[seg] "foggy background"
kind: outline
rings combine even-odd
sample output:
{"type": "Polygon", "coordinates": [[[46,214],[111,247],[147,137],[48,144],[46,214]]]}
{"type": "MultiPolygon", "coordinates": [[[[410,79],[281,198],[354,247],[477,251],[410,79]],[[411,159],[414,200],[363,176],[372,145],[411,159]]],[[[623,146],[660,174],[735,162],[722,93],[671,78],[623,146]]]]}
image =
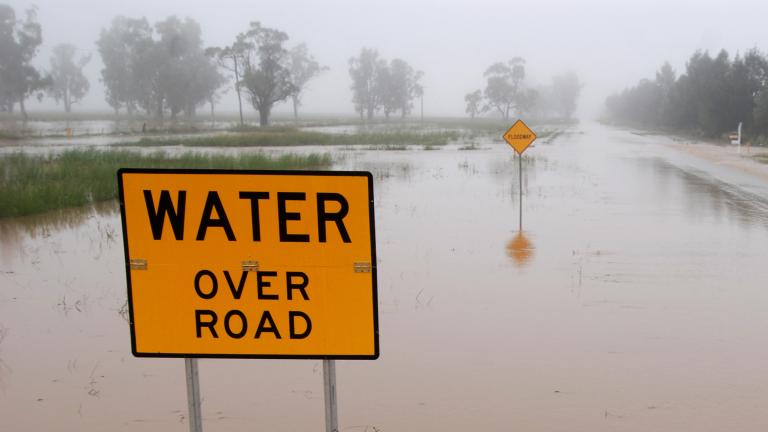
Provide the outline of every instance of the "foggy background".
{"type": "MultiPolygon", "coordinates": [[[[39,0],[34,2],[5,0],[22,19],[24,10],[36,4],[44,41],[34,62],[42,70],[50,70],[50,49],[58,43],[73,43],[82,54],[93,53],[85,70],[92,87],[82,102],[74,106],[74,112],[109,110],[100,79],[101,61],[94,42],[115,16],[146,17],[151,25],[171,15],[193,18],[201,24],[204,46],[223,46],[231,44],[238,33],[245,31],[252,20],[288,33],[288,48],[306,42],[311,55],[330,69],[311,81],[303,97],[302,113],[354,115],[347,60],[365,47],[378,49],[383,58],[401,58],[424,73],[424,108],[426,116],[464,116],[464,94],[484,87],[483,71],[492,63],[520,56],[526,60],[526,82],[532,85],[550,83],[552,75],[574,71],[584,85],[577,114],[586,118],[602,114],[605,96],[652,75],[667,60],[678,73],[684,71],[685,62],[695,50],[709,50],[712,55],[725,48],[732,56],[753,47],[765,49],[768,44],[768,28],[763,24],[768,13],[768,2],[750,1],[711,2],[691,1],[588,1],[572,2],[548,0],[532,2],[494,1],[333,1],[292,0],[272,1],[234,0],[165,2],[154,0],[106,1],[84,0],[39,0]]],[[[230,84],[216,111],[235,112],[236,100],[230,84]]],[[[64,110],[48,97],[40,104],[32,97],[28,101],[29,110],[64,110]]],[[[290,113],[290,103],[277,104],[274,113],[290,113]]],[[[251,105],[244,102],[249,118],[255,115],[251,105]]]]}

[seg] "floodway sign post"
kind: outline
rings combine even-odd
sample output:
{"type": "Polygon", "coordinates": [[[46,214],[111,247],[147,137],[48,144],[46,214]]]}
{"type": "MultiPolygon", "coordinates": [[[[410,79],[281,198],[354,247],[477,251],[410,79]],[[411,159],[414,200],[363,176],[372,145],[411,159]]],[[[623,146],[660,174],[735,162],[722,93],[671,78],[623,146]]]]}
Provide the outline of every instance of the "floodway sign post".
{"type": "Polygon", "coordinates": [[[191,432],[201,432],[200,400],[196,358],[250,358],[323,359],[327,432],[337,432],[334,359],[376,359],[379,355],[375,244],[372,175],[366,172],[348,172],[121,169],[117,172],[124,238],[132,353],[139,357],[177,357],[186,359],[191,432]]]}
{"type": "Polygon", "coordinates": [[[519,195],[520,199],[519,214],[519,231],[522,231],[522,197],[523,193],[522,182],[522,154],[536,139],[536,134],[521,120],[517,120],[503,136],[504,140],[514,149],[518,156],[519,166],[519,195]]]}

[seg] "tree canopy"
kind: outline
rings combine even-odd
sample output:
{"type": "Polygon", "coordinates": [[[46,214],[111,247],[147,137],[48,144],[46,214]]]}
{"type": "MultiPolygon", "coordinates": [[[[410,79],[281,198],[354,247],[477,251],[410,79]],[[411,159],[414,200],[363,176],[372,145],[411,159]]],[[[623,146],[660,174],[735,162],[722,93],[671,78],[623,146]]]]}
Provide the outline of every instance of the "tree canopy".
{"type": "MultiPolygon", "coordinates": [[[[38,21],[35,7],[27,10],[23,21],[17,19],[14,9],[8,5],[0,4],[0,111],[13,111],[16,104],[18,104],[23,115],[27,116],[25,105],[26,99],[36,92],[42,90],[49,84],[49,80],[40,73],[31,63],[36,54],[42,42],[42,29],[38,21]]],[[[38,93],[38,97],[42,97],[42,93],[38,93]]]]}
{"type": "Polygon", "coordinates": [[[161,120],[167,110],[173,119],[182,112],[188,116],[194,115],[197,108],[207,102],[213,102],[217,91],[224,83],[224,78],[219,73],[216,66],[203,50],[200,25],[189,17],[184,20],[171,16],[151,27],[146,19],[115,17],[110,28],[102,31],[97,45],[105,66],[102,70],[102,80],[106,89],[106,101],[117,111],[124,107],[131,115],[136,109],[141,109],[161,120]]]}
{"type": "Polygon", "coordinates": [[[684,72],[678,78],[668,62],[661,66],[654,79],[644,79],[634,86],[606,98],[607,114],[616,121],[646,127],[654,127],[691,132],[711,137],[717,136],[736,129],[739,122],[743,123],[746,129],[761,133],[768,131],[768,98],[766,94],[768,78],[768,61],[762,53],[753,48],[743,56],[738,55],[732,59],[725,50],[712,57],[708,52],[697,51],[689,58],[684,72]]]}
{"type": "Polygon", "coordinates": [[[394,59],[389,62],[379,56],[378,50],[363,48],[358,56],[349,59],[349,73],[352,80],[353,102],[356,111],[363,117],[372,120],[375,113],[381,110],[387,119],[391,114],[399,111],[402,118],[410,114],[412,107],[412,101],[423,94],[423,88],[420,83],[423,73],[414,69],[403,59],[394,59]]]}
{"type": "Polygon", "coordinates": [[[569,121],[575,112],[582,85],[576,74],[571,72],[553,77],[551,85],[531,86],[526,80],[525,60],[520,57],[515,57],[505,62],[497,62],[488,67],[484,73],[486,84],[483,90],[477,90],[465,95],[465,111],[472,118],[482,113],[493,113],[506,121],[513,114],[520,116],[526,115],[548,120],[569,121]]]}
{"type": "Polygon", "coordinates": [[[248,31],[239,36],[244,42],[247,49],[244,59],[244,69],[242,82],[248,92],[253,106],[259,112],[260,126],[267,126],[273,106],[296,93],[297,89],[292,81],[290,71],[287,66],[288,50],[284,47],[289,35],[281,31],[263,26],[258,22],[252,22],[248,31]]]}
{"type": "Polygon", "coordinates": [[[76,50],[76,46],[69,44],[59,44],[53,48],[51,60],[51,85],[47,92],[58,102],[63,101],[65,112],[71,112],[72,105],[80,101],[87,93],[90,87],[90,83],[83,73],[83,68],[91,59],[90,55],[81,56],[79,60],[75,60],[76,50]]]}

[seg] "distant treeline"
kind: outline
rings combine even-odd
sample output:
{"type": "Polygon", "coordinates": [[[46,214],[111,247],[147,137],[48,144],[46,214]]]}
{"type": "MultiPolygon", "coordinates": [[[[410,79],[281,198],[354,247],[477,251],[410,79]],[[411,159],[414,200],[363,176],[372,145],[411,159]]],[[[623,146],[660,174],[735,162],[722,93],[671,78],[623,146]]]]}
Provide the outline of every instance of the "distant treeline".
{"type": "MultiPolygon", "coordinates": [[[[117,16],[100,34],[96,42],[97,51],[104,65],[100,77],[105,89],[106,101],[116,114],[140,115],[161,120],[167,115],[174,119],[181,115],[192,118],[199,108],[208,104],[213,115],[214,107],[231,82],[237,98],[241,124],[243,124],[243,99],[247,100],[259,114],[259,124],[267,126],[274,104],[291,101],[296,118],[303,94],[308,82],[328,68],[316,62],[304,43],[288,48],[288,34],[253,22],[233,39],[230,46],[204,48],[201,26],[190,17],[183,20],[173,16],[153,24],[146,19],[117,16]]],[[[0,4],[0,112],[13,112],[17,106],[25,119],[27,115],[25,103],[31,96],[41,99],[46,95],[64,103],[66,113],[88,93],[91,84],[82,72],[91,55],[76,57],[78,49],[69,43],[54,46],[49,70],[38,69],[32,63],[43,41],[42,27],[37,20],[37,8],[28,9],[22,20],[10,5],[0,4]]],[[[398,111],[403,118],[411,112],[414,98],[422,95],[423,88],[419,82],[423,74],[401,59],[383,60],[375,49],[363,49],[358,57],[349,59],[349,71],[352,81],[353,105],[362,118],[372,119],[375,113],[382,112],[386,118],[398,111]]]]}
{"type": "Polygon", "coordinates": [[[742,55],[737,55],[732,60],[724,49],[714,58],[707,52],[696,51],[687,62],[685,72],[678,77],[669,63],[665,63],[656,74],[655,79],[643,79],[635,86],[606,98],[607,117],[622,124],[684,132],[706,137],[717,137],[736,130],[739,122],[743,122],[743,130],[747,135],[760,140],[768,131],[768,58],[755,48],[742,55]]]}
{"type": "Polygon", "coordinates": [[[531,116],[540,120],[554,120],[569,121],[575,111],[582,86],[576,74],[572,72],[553,77],[551,85],[541,85],[533,87],[526,83],[526,77],[525,60],[520,57],[515,57],[506,62],[497,62],[487,68],[484,74],[486,81],[484,90],[479,89],[465,95],[465,111],[473,119],[478,115],[488,113],[499,116],[506,121],[513,114],[520,116],[531,116]]]}
{"type": "MultiPolygon", "coordinates": [[[[289,35],[254,21],[227,46],[204,48],[201,25],[193,19],[172,16],[152,24],[147,19],[117,16],[100,33],[96,41],[96,50],[103,63],[100,79],[105,88],[105,100],[115,113],[157,119],[195,116],[198,109],[208,105],[212,115],[221,95],[233,88],[243,125],[243,98],[259,113],[259,125],[267,125],[274,105],[283,102],[292,102],[295,118],[307,83],[325,70],[309,52],[305,43],[288,47],[289,35]]],[[[70,44],[59,44],[53,47],[49,68],[37,68],[33,62],[43,41],[43,30],[37,19],[37,8],[31,7],[21,19],[10,5],[0,3],[0,112],[13,112],[17,107],[27,119],[25,102],[34,96],[39,100],[46,96],[62,103],[67,113],[88,93],[91,84],[83,72],[92,55],[70,44]]],[[[472,118],[482,113],[496,113],[506,120],[511,114],[569,118],[574,112],[581,85],[573,73],[555,77],[552,86],[529,87],[525,81],[525,61],[517,56],[508,62],[492,64],[485,72],[486,88],[466,95],[467,112],[472,118]]],[[[363,48],[358,55],[349,59],[353,107],[362,119],[370,120],[380,112],[388,119],[393,113],[403,118],[412,113],[415,101],[424,97],[423,74],[402,59],[385,60],[375,49],[363,48]]]]}

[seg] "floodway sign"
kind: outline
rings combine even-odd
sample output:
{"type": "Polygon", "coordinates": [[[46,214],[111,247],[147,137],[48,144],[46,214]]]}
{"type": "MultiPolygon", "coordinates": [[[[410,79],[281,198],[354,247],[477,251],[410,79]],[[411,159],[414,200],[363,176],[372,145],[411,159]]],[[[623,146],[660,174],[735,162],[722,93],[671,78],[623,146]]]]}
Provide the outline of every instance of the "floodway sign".
{"type": "Polygon", "coordinates": [[[379,356],[375,242],[372,175],[366,172],[119,169],[118,182],[124,238],[132,351],[138,357],[189,357],[375,359],[379,356]]]}
{"type": "Polygon", "coordinates": [[[517,120],[503,136],[506,142],[520,155],[536,140],[536,134],[521,120],[517,120]]]}

